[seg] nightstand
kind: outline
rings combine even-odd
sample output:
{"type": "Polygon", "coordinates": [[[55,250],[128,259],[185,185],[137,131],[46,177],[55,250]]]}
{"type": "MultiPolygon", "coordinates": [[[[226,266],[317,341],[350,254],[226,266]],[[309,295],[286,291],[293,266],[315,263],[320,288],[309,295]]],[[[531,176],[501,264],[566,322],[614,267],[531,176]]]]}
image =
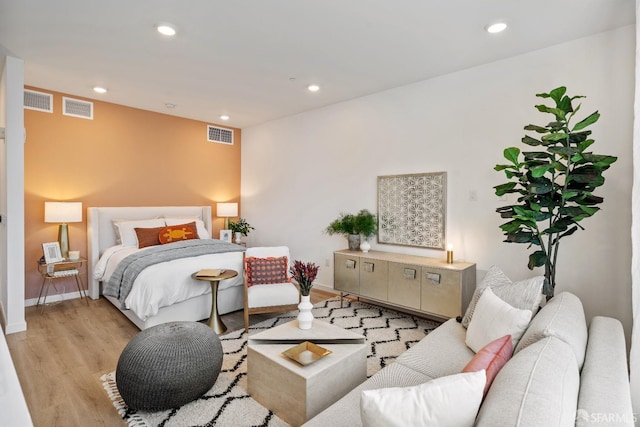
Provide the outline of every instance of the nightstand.
{"type": "Polygon", "coordinates": [[[87,305],[88,301],[81,278],[86,272],[86,265],[87,259],[83,258],[79,258],[75,260],[68,259],[63,261],[52,263],[38,262],[38,270],[43,279],[39,296],[36,305],[40,305],[41,298],[43,299],[42,304],[42,309],[44,309],[50,286],[53,285],[56,290],[56,282],[68,278],[74,278],[79,293],[81,298],[85,298],[87,305]]]}

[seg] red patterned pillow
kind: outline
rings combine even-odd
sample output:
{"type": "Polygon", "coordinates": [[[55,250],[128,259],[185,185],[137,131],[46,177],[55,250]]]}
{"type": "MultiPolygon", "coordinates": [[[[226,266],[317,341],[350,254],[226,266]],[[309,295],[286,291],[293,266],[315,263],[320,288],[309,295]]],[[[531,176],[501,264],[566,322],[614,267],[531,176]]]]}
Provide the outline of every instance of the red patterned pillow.
{"type": "Polygon", "coordinates": [[[248,286],[267,284],[274,284],[290,282],[290,279],[287,274],[288,264],[288,258],[285,256],[281,257],[269,257],[265,258],[249,257],[245,257],[245,270],[248,286]]]}
{"type": "Polygon", "coordinates": [[[134,228],[137,237],[138,243],[138,248],[142,248],[161,244],[159,237],[159,232],[166,227],[155,227],[153,228],[134,228]]]}
{"type": "Polygon", "coordinates": [[[190,223],[168,226],[161,229],[158,235],[159,241],[163,244],[165,244],[183,240],[198,239],[198,235],[195,221],[190,223]]]}
{"type": "Polygon", "coordinates": [[[485,369],[486,373],[486,382],[484,392],[485,397],[492,383],[498,373],[509,360],[512,356],[513,350],[511,335],[506,335],[487,344],[481,349],[476,354],[468,363],[461,372],[473,372],[485,369]]]}

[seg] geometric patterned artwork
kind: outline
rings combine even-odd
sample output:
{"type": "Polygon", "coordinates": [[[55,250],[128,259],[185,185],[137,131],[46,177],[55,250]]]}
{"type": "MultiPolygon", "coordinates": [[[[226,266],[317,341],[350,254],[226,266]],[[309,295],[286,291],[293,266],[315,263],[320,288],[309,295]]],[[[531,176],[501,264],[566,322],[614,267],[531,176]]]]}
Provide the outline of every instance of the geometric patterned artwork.
{"type": "Polygon", "coordinates": [[[378,176],[378,242],[383,243],[439,249],[445,249],[446,185],[446,172],[382,176],[378,176]]]}

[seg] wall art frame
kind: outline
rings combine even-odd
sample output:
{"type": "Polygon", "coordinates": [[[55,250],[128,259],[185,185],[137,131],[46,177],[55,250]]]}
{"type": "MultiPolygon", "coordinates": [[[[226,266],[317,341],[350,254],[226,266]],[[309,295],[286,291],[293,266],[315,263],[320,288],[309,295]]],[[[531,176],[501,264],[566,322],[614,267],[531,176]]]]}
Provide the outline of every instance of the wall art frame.
{"type": "Polygon", "coordinates": [[[378,243],[417,247],[445,250],[446,212],[446,172],[432,172],[426,173],[378,176],[377,183],[378,229],[378,243]]]}
{"type": "Polygon", "coordinates": [[[46,264],[54,263],[64,261],[64,259],[61,254],[61,250],[59,242],[55,241],[57,242],[52,242],[42,243],[43,250],[43,254],[45,259],[46,264]]]}
{"type": "Polygon", "coordinates": [[[226,230],[220,230],[220,240],[223,241],[230,243],[231,243],[232,235],[232,231],[228,229],[224,229],[226,230]]]}

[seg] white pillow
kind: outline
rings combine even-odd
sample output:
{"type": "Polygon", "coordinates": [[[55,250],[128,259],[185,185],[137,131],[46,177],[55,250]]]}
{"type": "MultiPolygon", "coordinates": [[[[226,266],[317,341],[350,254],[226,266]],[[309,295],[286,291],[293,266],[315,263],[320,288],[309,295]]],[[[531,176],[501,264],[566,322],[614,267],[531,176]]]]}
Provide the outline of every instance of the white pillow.
{"type": "Polygon", "coordinates": [[[515,348],[532,318],[532,311],[519,309],[512,306],[495,295],[491,288],[487,288],[482,294],[476,305],[474,313],[467,330],[465,344],[476,353],[486,345],[496,339],[507,335],[511,335],[513,348],[515,348]]]}
{"type": "Polygon", "coordinates": [[[437,378],[425,383],[411,387],[375,389],[362,391],[360,407],[363,426],[368,427],[394,427],[421,426],[458,427],[473,426],[482,400],[486,378],[485,370],[463,373],[437,378]]]}
{"type": "Polygon", "coordinates": [[[164,227],[165,225],[164,219],[160,218],[155,219],[139,220],[128,220],[118,221],[114,220],[113,222],[118,234],[120,235],[121,244],[124,246],[138,246],[138,240],[134,228],[149,228],[164,227]]]}
{"type": "Polygon", "coordinates": [[[170,218],[164,218],[167,226],[179,225],[195,221],[198,234],[199,239],[210,239],[211,237],[210,233],[207,230],[203,221],[197,217],[174,217],[170,218]]]}
{"type": "Polygon", "coordinates": [[[471,300],[462,319],[461,323],[463,327],[467,328],[472,317],[477,303],[482,294],[487,288],[491,288],[495,295],[516,308],[523,309],[530,309],[534,315],[536,313],[543,299],[542,289],[544,281],[544,276],[540,276],[516,282],[512,282],[499,267],[494,265],[490,268],[481,282],[475,290],[471,300]]]}

